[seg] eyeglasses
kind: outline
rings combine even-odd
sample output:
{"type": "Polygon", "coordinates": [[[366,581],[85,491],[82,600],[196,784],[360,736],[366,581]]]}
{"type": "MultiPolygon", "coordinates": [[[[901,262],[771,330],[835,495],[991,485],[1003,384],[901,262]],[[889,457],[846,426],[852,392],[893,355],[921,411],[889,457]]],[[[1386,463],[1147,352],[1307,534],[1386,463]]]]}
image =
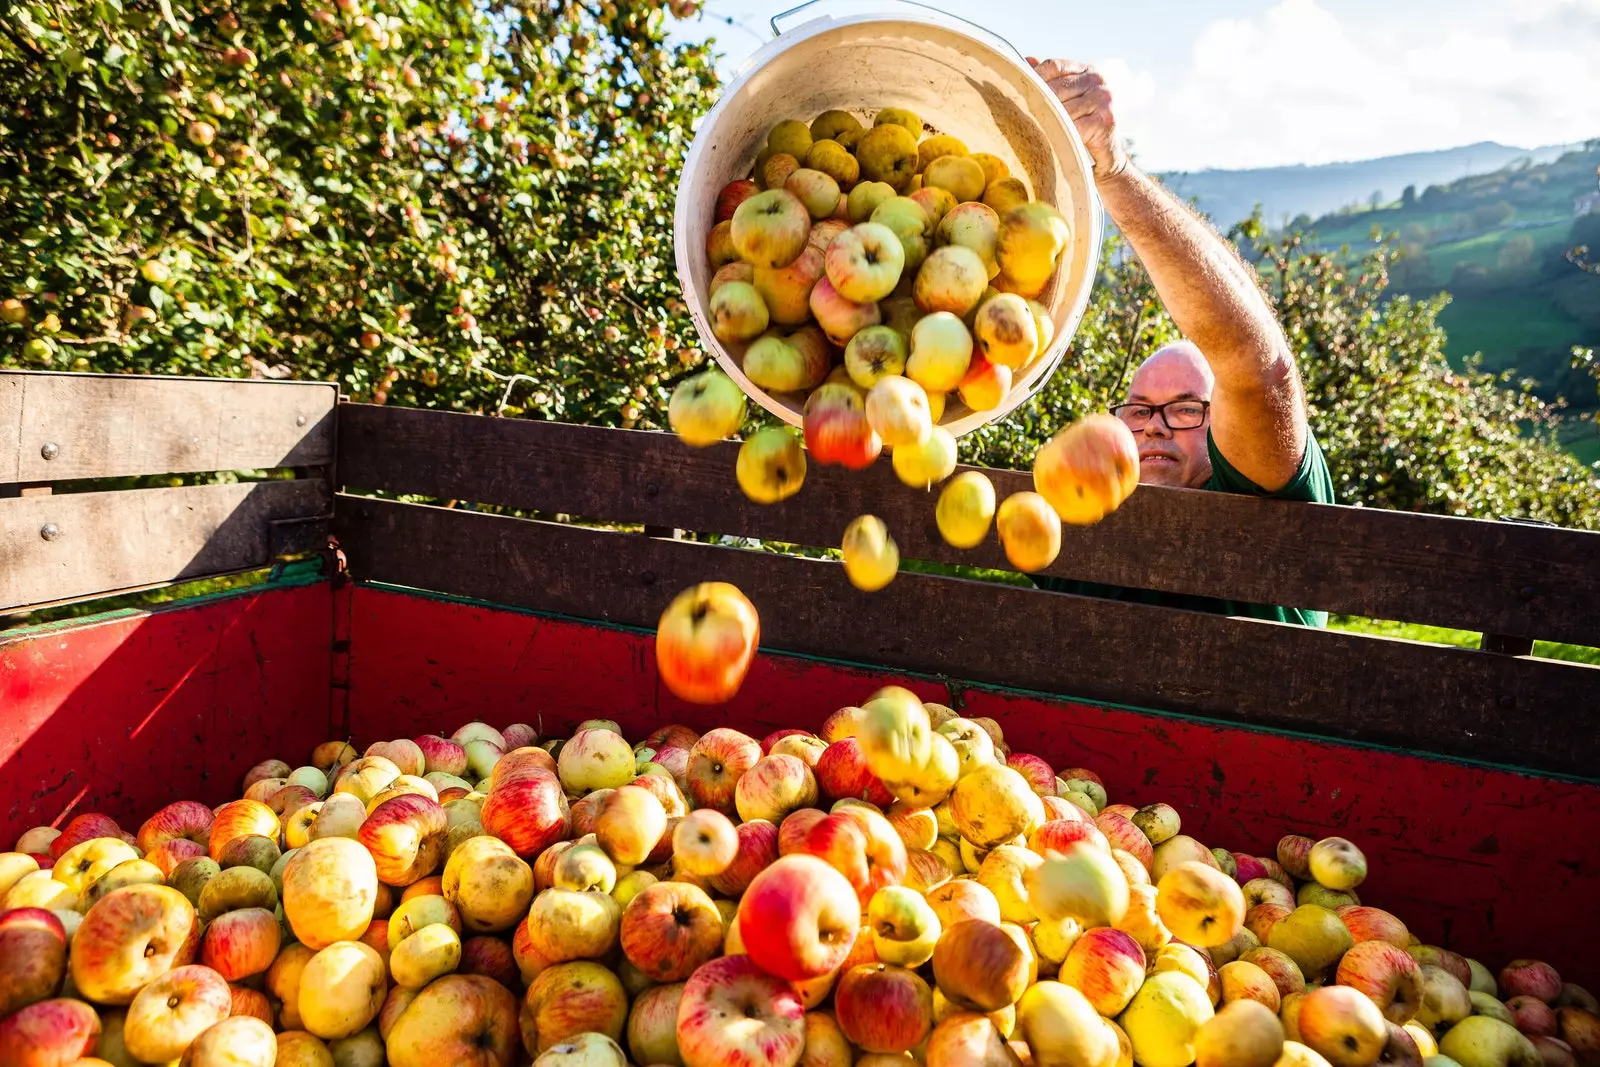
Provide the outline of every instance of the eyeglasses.
{"type": "Polygon", "coordinates": [[[1164,425],[1170,430],[1190,429],[1202,426],[1206,419],[1209,407],[1209,401],[1180,400],[1158,405],[1129,403],[1113,406],[1110,412],[1134,431],[1144,429],[1158,414],[1164,425]]]}

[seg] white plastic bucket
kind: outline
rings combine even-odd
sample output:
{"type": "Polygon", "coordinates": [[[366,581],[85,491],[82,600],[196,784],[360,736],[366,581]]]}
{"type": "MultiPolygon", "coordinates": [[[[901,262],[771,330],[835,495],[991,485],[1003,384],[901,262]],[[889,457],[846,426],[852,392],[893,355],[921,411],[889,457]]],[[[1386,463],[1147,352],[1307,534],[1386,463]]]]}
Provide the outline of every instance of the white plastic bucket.
{"type": "Polygon", "coordinates": [[[974,413],[950,393],[941,423],[957,437],[1005,416],[1043,387],[1062,360],[1087,305],[1102,246],[1103,214],[1092,183],[1091,162],[1071,121],[1051,91],[1014,51],[986,32],[935,12],[914,12],[814,18],[777,37],[755,54],[701,122],[679,181],[675,216],[675,257],[684,297],[704,346],[746,394],[789,425],[802,425],[801,397],[769,394],[748,380],[741,368],[744,346],[725,346],[714,337],[707,314],[712,270],[705,253],[719,191],[729,182],[747,176],[772,127],[786,118],[808,122],[826,109],[848,110],[870,126],[872,116],[883,107],[910,107],[933,132],[955,135],[975,151],[994,153],[1027,182],[1034,198],[1054,204],[1071,225],[1072,240],[1053,279],[1039,299],[1049,310],[1056,328],[1050,350],[1024,370],[998,408],[974,413]]]}

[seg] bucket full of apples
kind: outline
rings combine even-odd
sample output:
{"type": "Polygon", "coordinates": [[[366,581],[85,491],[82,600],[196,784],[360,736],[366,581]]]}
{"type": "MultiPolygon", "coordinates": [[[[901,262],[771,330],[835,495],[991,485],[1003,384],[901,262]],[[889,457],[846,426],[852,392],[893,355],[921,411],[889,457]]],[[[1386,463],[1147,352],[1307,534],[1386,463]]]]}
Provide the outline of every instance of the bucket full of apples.
{"type": "Polygon", "coordinates": [[[816,17],[779,35],[752,58],[699,126],[680,180],[675,214],[675,254],[684,297],[706,349],[749,397],[790,425],[802,426],[807,406],[850,391],[861,403],[877,383],[889,378],[912,403],[926,401],[933,420],[956,437],[1004,416],[1042,388],[1061,362],[1088,302],[1102,240],[1102,215],[1084,146],[1059,102],[1014,49],[980,28],[910,4],[908,13],[816,17]]]}

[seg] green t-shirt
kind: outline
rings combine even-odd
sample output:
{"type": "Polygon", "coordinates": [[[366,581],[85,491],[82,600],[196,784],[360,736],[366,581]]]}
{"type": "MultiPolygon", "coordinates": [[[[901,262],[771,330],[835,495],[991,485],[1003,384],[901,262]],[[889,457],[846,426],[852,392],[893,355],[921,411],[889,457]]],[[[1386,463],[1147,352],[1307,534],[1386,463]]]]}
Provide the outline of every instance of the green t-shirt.
{"type": "MultiPolygon", "coordinates": [[[[1052,591],[1121,600],[1131,602],[1320,627],[1327,626],[1327,612],[1249,603],[1183,594],[1128,588],[1056,578],[1046,576],[1034,579],[1038,587],[1052,591]]],[[[1283,488],[1268,492],[1239,473],[1220,452],[1208,430],[1207,441],[1213,473],[1203,489],[1286,500],[1334,503],[1334,492],[1330,473],[1319,445],[1308,433],[1306,452],[1294,477],[1283,488]]]]}

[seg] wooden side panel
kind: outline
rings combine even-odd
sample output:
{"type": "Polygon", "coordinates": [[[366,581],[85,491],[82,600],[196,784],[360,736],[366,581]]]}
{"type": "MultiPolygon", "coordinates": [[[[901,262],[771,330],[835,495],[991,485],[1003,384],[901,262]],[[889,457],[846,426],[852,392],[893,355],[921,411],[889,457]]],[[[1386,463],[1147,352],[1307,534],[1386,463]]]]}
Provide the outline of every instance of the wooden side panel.
{"type": "Polygon", "coordinates": [[[151,474],[322,465],[332,461],[337,387],[326,383],[195,379],[0,371],[0,482],[45,482],[151,474]]]}
{"type": "Polygon", "coordinates": [[[1598,668],[1042,592],[905,572],[881,592],[866,595],[851,587],[837,563],[340,495],[335,524],[355,577],[555,613],[653,629],[672,596],[701,580],[728,580],[742,589],[762,614],[762,646],[996,684],[1207,715],[1228,720],[1590,777],[1600,768],[1600,737],[1590,726],[1600,675],[1598,668]]]}
{"type": "Polygon", "coordinates": [[[294,480],[94,493],[65,494],[0,501],[0,611],[267,565],[273,559],[273,522],[324,516],[329,508],[327,484],[320,480],[294,480]]]}
{"type": "MultiPolygon", "coordinates": [[[[1585,644],[1600,644],[1600,533],[1355,508],[1305,504],[1144,486],[1111,518],[1093,527],[1065,527],[1061,555],[1047,573],[1086,581],[1331,611],[1585,644]]],[[[954,551],[937,534],[933,494],[901,486],[885,461],[862,473],[811,465],[802,491],[781,505],[749,503],[733,482],[737,444],[694,450],[663,434],[350,404],[341,406],[339,479],[351,488],[411,493],[617,521],[834,547],[851,518],[869,512],[885,519],[905,558],[1010,568],[994,536],[973,552],[954,551]]],[[[986,470],[1001,497],[1032,488],[1031,474],[986,470]]]]}
{"type": "MultiPolygon", "coordinates": [[[[1514,957],[1547,958],[1569,981],[1600,982],[1600,925],[1582,919],[1580,902],[1600,898],[1600,865],[1594,864],[1593,843],[1600,834],[1600,789],[1381,750],[1324,742],[1187,718],[1000,691],[949,680],[913,675],[908,682],[923,696],[999,720],[1015,750],[1039,754],[1055,767],[1087,766],[1104,776],[1113,800],[1137,804],[1165,800],[1180,810],[1186,831],[1208,844],[1268,856],[1283,833],[1346,834],[1366,851],[1373,869],[1361,898],[1399,914],[1421,938],[1467,952],[1495,969],[1514,957]]],[[[729,724],[757,736],[782,727],[818,728],[829,711],[862,701],[878,686],[908,678],[880,668],[843,666],[772,653],[759,656],[740,693],[728,705],[709,708],[683,704],[659,686],[649,634],[357,586],[352,599],[351,728],[358,745],[380,738],[449,731],[474,718],[499,726],[522,720],[558,737],[586,717],[616,718],[631,737],[673,721],[702,729],[729,724]]]]}
{"type": "Polygon", "coordinates": [[[177,799],[197,799],[212,805],[237,797],[243,772],[262,759],[277,757],[298,764],[309,758],[311,747],[329,737],[328,706],[331,606],[329,585],[323,584],[261,591],[170,609],[30,632],[0,642],[0,850],[8,849],[23,830],[38,824],[62,824],[74,815],[97,810],[111,815],[130,833],[159,808],[177,799]]]}

